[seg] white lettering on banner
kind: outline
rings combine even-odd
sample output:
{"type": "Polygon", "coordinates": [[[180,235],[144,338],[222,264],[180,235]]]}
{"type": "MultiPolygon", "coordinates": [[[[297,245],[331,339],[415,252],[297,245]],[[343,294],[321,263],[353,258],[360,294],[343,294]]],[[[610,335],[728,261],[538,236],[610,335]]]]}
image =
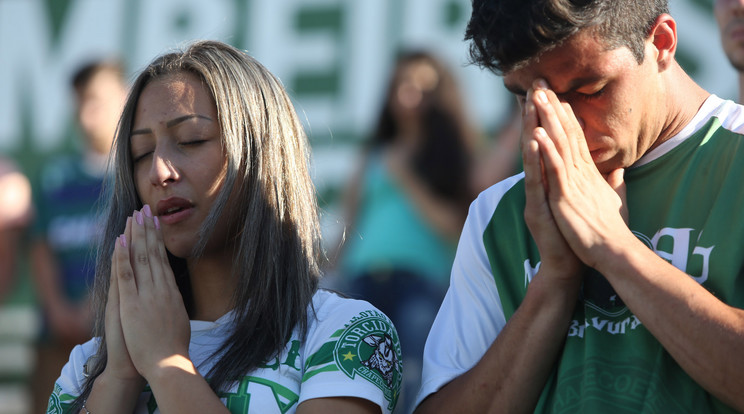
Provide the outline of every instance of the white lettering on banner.
{"type": "Polygon", "coordinates": [[[212,0],[208,1],[194,0],[159,0],[150,2],[141,2],[139,8],[138,29],[132,33],[136,40],[136,54],[133,58],[133,62],[137,68],[145,66],[156,56],[172,49],[180,48],[191,41],[202,39],[211,39],[229,42],[235,26],[236,14],[234,1],[228,0],[212,0]]]}
{"type": "MultiPolygon", "coordinates": [[[[291,87],[290,80],[301,71],[317,74],[331,74],[335,72],[342,75],[339,69],[342,61],[355,57],[354,53],[346,56],[340,34],[322,27],[298,31],[295,25],[298,14],[302,9],[311,7],[307,1],[299,0],[253,2],[251,10],[255,23],[250,29],[250,37],[253,41],[251,50],[260,61],[284,82],[285,86],[291,87]],[[260,19],[254,18],[261,15],[260,19]]],[[[314,95],[306,98],[298,109],[313,121],[311,127],[324,130],[334,123],[334,118],[344,119],[339,114],[346,112],[344,107],[350,103],[335,96],[314,95]]],[[[315,1],[312,7],[330,9],[337,8],[345,19],[347,10],[335,1],[315,1]]],[[[383,3],[381,2],[358,2],[362,3],[383,3]]]]}
{"type": "Polygon", "coordinates": [[[0,69],[0,150],[9,150],[20,145],[22,115],[25,105],[31,111],[30,130],[34,147],[48,148],[60,145],[71,110],[70,76],[80,63],[96,55],[113,55],[120,43],[123,21],[120,17],[123,1],[76,0],[70,2],[65,21],[61,22],[59,36],[54,38],[43,0],[0,1],[0,49],[2,60],[0,69]]]}
{"type": "MultiPolygon", "coordinates": [[[[341,0],[64,0],[0,0],[0,120],[0,151],[25,150],[43,152],[57,149],[65,139],[73,105],[68,78],[82,60],[93,55],[122,55],[131,70],[136,71],[156,55],[196,38],[220,39],[246,49],[261,60],[290,87],[297,74],[311,73],[331,76],[337,90],[307,96],[290,90],[299,111],[309,122],[315,136],[323,138],[344,132],[354,137],[363,137],[375,121],[375,115],[395,52],[402,49],[425,48],[441,55],[454,71],[463,89],[467,109],[476,123],[486,129],[497,128],[507,115],[511,100],[498,77],[467,63],[468,43],[462,39],[470,14],[470,0],[347,1],[341,0]],[[332,31],[316,21],[303,28],[298,27],[299,14],[307,12],[321,16],[328,10],[339,15],[340,25],[332,31]],[[49,13],[64,6],[64,13],[49,13]],[[33,140],[25,148],[21,139],[33,140]],[[56,34],[51,27],[61,28],[56,34]]],[[[725,96],[726,78],[721,72],[732,71],[723,54],[714,49],[699,50],[682,41],[680,49],[694,50],[694,54],[703,63],[694,75],[704,75],[703,86],[711,85],[725,96]]],[[[700,14],[693,0],[679,1],[676,17],[680,22],[680,38],[687,36],[693,43],[705,38],[699,33],[718,33],[715,24],[708,14],[700,14]]]]}
{"type": "Polygon", "coordinates": [[[489,126],[505,111],[508,94],[501,86],[498,78],[474,66],[465,66],[467,46],[461,37],[470,14],[470,0],[407,0],[399,2],[346,2],[342,0],[289,0],[267,1],[235,0],[160,0],[156,2],[119,0],[68,0],[51,6],[47,0],[0,0],[0,53],[3,63],[0,67],[0,151],[13,151],[23,148],[22,140],[31,139],[30,152],[54,151],[64,144],[71,121],[73,101],[68,79],[82,62],[102,55],[123,57],[130,71],[138,71],[156,55],[181,46],[196,38],[219,39],[248,50],[281,79],[290,90],[298,110],[316,136],[324,137],[342,132],[353,137],[363,137],[375,121],[375,115],[395,53],[402,48],[425,47],[441,55],[456,73],[470,101],[468,109],[489,126]],[[292,90],[294,80],[309,75],[331,80],[332,90],[320,89],[308,94],[292,90]],[[50,13],[61,6],[63,12],[50,13]],[[305,16],[305,24],[298,23],[305,16]]]}

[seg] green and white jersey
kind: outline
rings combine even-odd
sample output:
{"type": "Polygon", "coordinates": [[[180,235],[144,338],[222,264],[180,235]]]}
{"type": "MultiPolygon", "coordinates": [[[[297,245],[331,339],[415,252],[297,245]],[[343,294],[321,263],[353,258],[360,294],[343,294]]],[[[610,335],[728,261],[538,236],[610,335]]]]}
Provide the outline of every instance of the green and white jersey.
{"type": "MultiPolygon", "coordinates": [[[[649,248],[694,279],[726,304],[744,309],[744,192],[741,187],[744,173],[744,107],[711,95],[692,121],[679,134],[648,153],[625,172],[630,228],[649,248]]],[[[725,413],[734,412],[695,383],[625,305],[606,280],[594,270],[586,278],[568,330],[565,347],[541,395],[535,411],[541,413],[725,413]]],[[[523,173],[495,185],[481,194],[471,207],[453,266],[450,288],[428,338],[424,355],[423,380],[418,402],[475,365],[484,354],[524,298],[527,287],[540,265],[540,256],[523,218],[525,202],[523,173]]]]}
{"type": "MultiPolygon", "coordinates": [[[[304,341],[296,330],[281,355],[246,376],[218,395],[232,414],[247,414],[294,413],[300,403],[309,399],[331,397],[355,397],[369,400],[380,406],[382,413],[392,413],[400,391],[402,369],[400,344],[395,328],[386,316],[367,302],[342,298],[331,292],[319,290],[313,298],[314,311],[309,309],[309,329],[304,341]]],[[[95,339],[75,348],[56,383],[46,413],[66,413],[73,400],[80,394],[84,381],[83,366],[96,350],[97,344],[95,339]]],[[[232,327],[231,313],[214,322],[191,321],[190,357],[202,375],[206,375],[213,364],[208,358],[222,343],[232,327]]],[[[160,413],[151,391],[146,387],[140,396],[135,414],[160,413]]]]}

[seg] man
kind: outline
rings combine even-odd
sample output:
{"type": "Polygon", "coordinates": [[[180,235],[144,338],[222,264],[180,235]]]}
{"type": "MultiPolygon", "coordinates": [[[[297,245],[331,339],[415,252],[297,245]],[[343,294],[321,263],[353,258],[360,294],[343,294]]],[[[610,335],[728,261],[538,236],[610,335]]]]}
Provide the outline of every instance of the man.
{"type": "Polygon", "coordinates": [[[654,412],[725,413],[744,409],[744,221],[738,219],[744,202],[740,181],[744,170],[744,108],[706,93],[685,74],[674,58],[677,42],[676,25],[664,0],[600,0],[577,2],[562,0],[475,0],[466,38],[471,39],[473,60],[501,75],[522,106],[522,154],[525,173],[510,178],[483,192],[471,207],[453,267],[451,285],[427,341],[418,412],[564,412],[577,413],[654,412]]]}
{"type": "Polygon", "coordinates": [[[714,5],[714,13],[719,27],[722,45],[725,53],[730,62],[738,73],[739,83],[739,102],[744,102],[744,0],[715,0],[714,5]]]}
{"type": "Polygon", "coordinates": [[[103,60],[84,65],[74,75],[72,82],[77,102],[77,119],[83,139],[83,153],[53,157],[43,168],[40,182],[35,190],[37,214],[31,251],[32,271],[44,321],[37,345],[37,359],[32,381],[34,412],[44,412],[54,384],[74,345],[85,342],[92,334],[92,314],[88,302],[88,289],[93,279],[96,238],[100,231],[96,213],[96,205],[103,181],[107,159],[126,94],[122,68],[120,62],[103,60]]]}

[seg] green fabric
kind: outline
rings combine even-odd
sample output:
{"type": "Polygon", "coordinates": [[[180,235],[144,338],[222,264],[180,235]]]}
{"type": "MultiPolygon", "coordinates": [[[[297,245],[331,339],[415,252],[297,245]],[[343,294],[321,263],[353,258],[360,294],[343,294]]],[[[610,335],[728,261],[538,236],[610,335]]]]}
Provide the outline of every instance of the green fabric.
{"type": "MultiPolygon", "coordinates": [[[[740,219],[744,204],[741,180],[744,175],[744,142],[741,135],[724,130],[715,117],[707,125],[668,153],[645,165],[626,170],[625,179],[627,186],[630,229],[650,248],[695,279],[725,303],[740,308],[744,307],[744,220],[740,219]]],[[[603,277],[595,271],[586,276],[581,297],[574,312],[564,350],[541,396],[535,413],[730,413],[734,412],[695,383],[623,303],[603,277]]],[[[524,185],[521,181],[504,196],[483,235],[483,239],[507,320],[524,298],[527,284],[540,260],[538,251],[521,217],[524,206],[524,185]],[[529,258],[520,263],[516,258],[529,258]]]]}

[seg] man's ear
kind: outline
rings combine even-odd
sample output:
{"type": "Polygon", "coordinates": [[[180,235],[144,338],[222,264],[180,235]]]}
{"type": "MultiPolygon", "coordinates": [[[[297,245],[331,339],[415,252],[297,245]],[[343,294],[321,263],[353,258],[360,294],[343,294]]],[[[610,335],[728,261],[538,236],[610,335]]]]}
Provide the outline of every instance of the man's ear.
{"type": "Polygon", "coordinates": [[[650,31],[649,36],[649,40],[651,44],[653,52],[653,56],[656,60],[660,71],[667,69],[674,60],[677,44],[677,32],[676,21],[668,14],[661,14],[657,18],[650,31]]]}

